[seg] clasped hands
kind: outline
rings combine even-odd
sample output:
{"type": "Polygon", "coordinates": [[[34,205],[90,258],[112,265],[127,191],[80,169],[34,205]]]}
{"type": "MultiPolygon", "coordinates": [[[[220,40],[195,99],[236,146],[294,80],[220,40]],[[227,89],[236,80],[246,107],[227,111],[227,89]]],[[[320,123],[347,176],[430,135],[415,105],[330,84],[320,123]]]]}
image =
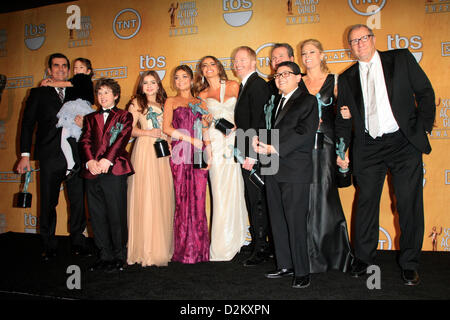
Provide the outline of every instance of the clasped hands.
{"type": "Polygon", "coordinates": [[[87,162],[87,166],[90,173],[94,175],[97,175],[103,173],[107,173],[112,164],[110,161],[105,158],[102,158],[102,159],[98,161],[96,160],[91,160],[87,162]]]}

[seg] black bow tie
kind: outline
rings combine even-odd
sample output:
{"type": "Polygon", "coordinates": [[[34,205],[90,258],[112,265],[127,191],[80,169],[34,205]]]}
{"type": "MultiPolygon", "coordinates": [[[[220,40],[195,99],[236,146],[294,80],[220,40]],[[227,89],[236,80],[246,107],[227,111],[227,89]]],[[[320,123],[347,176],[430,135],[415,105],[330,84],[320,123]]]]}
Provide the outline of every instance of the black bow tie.
{"type": "Polygon", "coordinates": [[[112,108],[108,109],[103,109],[99,111],[99,112],[103,114],[106,113],[110,113],[112,108]]]}

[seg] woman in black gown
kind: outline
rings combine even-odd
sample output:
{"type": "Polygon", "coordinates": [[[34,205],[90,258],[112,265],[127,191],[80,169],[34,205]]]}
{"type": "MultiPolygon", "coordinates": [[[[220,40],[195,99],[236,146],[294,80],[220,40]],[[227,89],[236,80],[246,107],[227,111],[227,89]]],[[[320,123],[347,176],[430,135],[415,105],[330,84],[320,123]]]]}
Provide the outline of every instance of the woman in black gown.
{"type": "Polygon", "coordinates": [[[313,38],[303,41],[300,47],[302,62],[307,74],[301,78],[300,87],[316,97],[319,103],[319,112],[320,122],[313,152],[313,180],[310,191],[310,214],[308,220],[308,247],[310,258],[310,273],[324,272],[330,269],[340,270],[346,272],[347,268],[351,261],[351,251],[346,220],[343,212],[335,179],[336,173],[336,153],[334,127],[337,76],[330,73],[326,64],[321,43],[313,38]]]}

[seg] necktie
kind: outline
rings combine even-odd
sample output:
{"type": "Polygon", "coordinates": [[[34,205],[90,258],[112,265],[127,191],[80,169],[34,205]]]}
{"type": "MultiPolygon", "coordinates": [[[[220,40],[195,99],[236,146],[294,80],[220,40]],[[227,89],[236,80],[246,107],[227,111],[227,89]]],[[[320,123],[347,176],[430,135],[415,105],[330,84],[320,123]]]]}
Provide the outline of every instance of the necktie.
{"type": "Polygon", "coordinates": [[[276,109],[275,119],[277,118],[281,111],[283,107],[284,102],[286,98],[284,97],[282,97],[282,98],[279,105],[278,106],[277,111],[276,109]]]}
{"type": "Polygon", "coordinates": [[[239,95],[241,92],[243,87],[242,82],[239,86],[239,95]]]}
{"type": "Polygon", "coordinates": [[[379,128],[379,124],[377,110],[376,99],[376,95],[374,75],[375,71],[373,62],[367,65],[366,83],[367,83],[367,113],[367,122],[369,134],[374,140],[378,136],[379,128]]]}
{"type": "Polygon", "coordinates": [[[57,88],[59,99],[60,97],[61,102],[64,102],[64,88],[57,87],[59,88],[57,88]]]}

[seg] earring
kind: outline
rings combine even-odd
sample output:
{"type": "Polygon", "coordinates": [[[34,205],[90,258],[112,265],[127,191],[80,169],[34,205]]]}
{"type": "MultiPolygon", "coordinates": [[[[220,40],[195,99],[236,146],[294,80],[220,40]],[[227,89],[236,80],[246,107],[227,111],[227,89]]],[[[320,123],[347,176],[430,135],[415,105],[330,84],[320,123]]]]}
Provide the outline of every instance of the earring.
{"type": "Polygon", "coordinates": [[[205,81],[205,77],[203,76],[202,76],[202,83],[203,85],[205,81]]]}

